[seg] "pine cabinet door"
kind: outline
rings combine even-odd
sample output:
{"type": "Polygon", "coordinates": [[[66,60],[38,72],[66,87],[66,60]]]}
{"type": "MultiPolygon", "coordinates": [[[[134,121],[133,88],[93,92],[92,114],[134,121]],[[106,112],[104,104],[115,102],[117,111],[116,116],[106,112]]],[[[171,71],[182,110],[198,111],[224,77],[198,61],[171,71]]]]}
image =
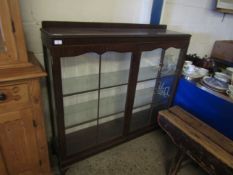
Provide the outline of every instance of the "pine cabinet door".
{"type": "Polygon", "coordinates": [[[17,58],[17,53],[16,44],[14,36],[14,30],[12,24],[12,19],[10,13],[10,9],[9,2],[6,0],[0,0],[0,65],[4,64],[11,63],[15,62],[17,58]]]}
{"type": "Polygon", "coordinates": [[[28,64],[28,59],[23,31],[19,5],[19,1],[17,0],[0,0],[0,68],[12,67],[19,66],[23,66],[28,64]]]}
{"type": "Polygon", "coordinates": [[[33,125],[32,115],[34,115],[30,109],[25,109],[25,110],[14,112],[3,114],[0,115],[0,141],[1,145],[0,146],[1,150],[0,155],[0,170],[0,174],[15,175],[37,175],[39,171],[39,164],[38,151],[36,139],[35,134],[35,129],[33,125]]]}

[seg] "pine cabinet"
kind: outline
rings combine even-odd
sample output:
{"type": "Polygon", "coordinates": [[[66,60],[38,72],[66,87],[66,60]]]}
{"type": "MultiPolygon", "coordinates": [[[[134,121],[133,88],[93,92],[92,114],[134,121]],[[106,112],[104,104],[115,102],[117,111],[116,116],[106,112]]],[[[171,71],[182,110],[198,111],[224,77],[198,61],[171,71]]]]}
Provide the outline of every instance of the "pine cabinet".
{"type": "Polygon", "coordinates": [[[3,68],[20,66],[24,66],[28,65],[28,58],[26,50],[25,43],[21,21],[18,0],[0,0],[0,69],[3,68]]]}
{"type": "Polygon", "coordinates": [[[0,0],[0,175],[51,175],[48,153],[47,140],[45,132],[44,119],[41,96],[40,85],[40,79],[46,76],[46,74],[34,56],[26,52],[26,49],[21,21],[18,0],[0,0]]]}
{"type": "Polygon", "coordinates": [[[157,128],[156,118],[158,110],[166,108],[171,105],[182,66],[189,42],[190,35],[173,32],[166,30],[166,26],[160,25],[128,24],[92,23],[50,22],[42,22],[42,37],[46,67],[49,74],[48,80],[48,84],[50,92],[50,100],[51,112],[53,115],[54,137],[54,141],[60,161],[60,165],[63,170],[67,168],[71,163],[110,147],[157,128]]]}
{"type": "Polygon", "coordinates": [[[50,174],[50,165],[48,157],[47,139],[46,139],[41,97],[40,86],[40,78],[46,75],[41,69],[40,64],[33,64],[33,67],[21,68],[0,69],[0,175],[39,175],[50,174]]]}

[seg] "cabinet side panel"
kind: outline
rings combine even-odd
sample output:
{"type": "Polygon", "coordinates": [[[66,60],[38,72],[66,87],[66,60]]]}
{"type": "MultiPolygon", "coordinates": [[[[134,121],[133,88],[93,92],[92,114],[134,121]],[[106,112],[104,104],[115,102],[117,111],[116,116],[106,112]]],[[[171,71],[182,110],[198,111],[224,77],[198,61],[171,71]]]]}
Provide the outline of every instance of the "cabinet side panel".
{"type": "Polygon", "coordinates": [[[36,134],[38,149],[39,153],[39,157],[40,167],[42,172],[46,173],[50,172],[50,165],[48,155],[48,148],[45,130],[44,117],[42,107],[43,106],[42,103],[41,92],[39,79],[35,79],[31,81],[31,86],[30,91],[32,99],[33,111],[33,118],[36,122],[36,134]]]}

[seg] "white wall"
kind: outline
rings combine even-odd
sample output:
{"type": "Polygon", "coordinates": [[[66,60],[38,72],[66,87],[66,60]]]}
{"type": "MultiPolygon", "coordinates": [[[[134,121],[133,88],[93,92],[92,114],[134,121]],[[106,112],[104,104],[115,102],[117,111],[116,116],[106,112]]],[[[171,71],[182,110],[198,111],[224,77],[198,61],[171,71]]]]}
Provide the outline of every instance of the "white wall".
{"type": "Polygon", "coordinates": [[[135,23],[149,23],[150,19],[152,4],[153,0],[94,0],[20,0],[21,6],[21,13],[23,20],[23,24],[26,36],[27,46],[30,51],[33,51],[40,60],[43,60],[42,50],[40,37],[40,33],[41,21],[46,20],[74,21],[97,22],[112,22],[135,23]]]}
{"type": "Polygon", "coordinates": [[[233,39],[233,15],[227,14],[223,20],[223,14],[215,11],[215,6],[216,0],[165,0],[161,22],[163,24],[168,24],[168,29],[181,32],[184,32],[192,34],[191,42],[189,48],[188,53],[196,53],[201,56],[204,56],[205,54],[210,55],[213,45],[215,40],[228,40],[233,39]]]}
{"type": "MultiPolygon", "coordinates": [[[[147,23],[149,23],[150,19],[151,9],[153,0],[88,0],[20,0],[21,6],[21,10],[28,49],[34,52],[42,63],[43,58],[40,37],[41,20],[53,20],[76,21],[111,22],[147,23]]],[[[200,56],[209,55],[215,40],[233,39],[233,15],[227,14],[223,20],[223,14],[215,11],[215,0],[165,0],[162,16],[161,23],[168,25],[168,29],[192,34],[191,43],[188,52],[191,53],[198,53],[200,56]]]]}

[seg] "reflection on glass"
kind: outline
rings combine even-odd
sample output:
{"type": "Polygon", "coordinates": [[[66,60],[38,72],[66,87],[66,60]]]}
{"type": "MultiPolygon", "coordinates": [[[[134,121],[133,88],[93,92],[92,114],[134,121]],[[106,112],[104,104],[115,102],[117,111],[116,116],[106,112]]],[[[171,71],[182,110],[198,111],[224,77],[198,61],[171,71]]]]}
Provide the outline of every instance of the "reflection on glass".
{"type": "Polygon", "coordinates": [[[138,77],[138,81],[146,80],[156,78],[158,73],[159,67],[162,51],[162,49],[155,49],[157,50],[150,51],[146,51],[142,52],[138,77]]]}
{"type": "Polygon", "coordinates": [[[75,57],[71,57],[67,58],[65,57],[61,58],[61,66],[62,80],[62,84],[63,94],[70,94],[78,92],[88,91],[91,90],[98,89],[99,75],[99,55],[95,53],[88,53],[75,57]]]}
{"type": "Polygon", "coordinates": [[[153,80],[141,82],[137,84],[134,102],[134,107],[132,116],[131,121],[130,131],[133,131],[142,128],[146,126],[150,123],[151,113],[152,102],[155,89],[156,81],[155,79],[153,80]]]}
{"type": "Polygon", "coordinates": [[[64,110],[65,133],[67,154],[69,155],[77,153],[87,149],[96,145],[97,143],[97,128],[98,122],[97,118],[98,108],[98,91],[92,91],[92,92],[76,95],[65,97],[63,98],[64,110]]]}
{"type": "Polygon", "coordinates": [[[124,84],[128,83],[129,73],[130,63],[131,57],[131,53],[127,53],[109,52],[105,52],[101,57],[101,88],[104,87],[109,87],[111,86],[124,84]]]}
{"type": "Polygon", "coordinates": [[[169,99],[171,95],[171,93],[173,86],[172,86],[174,82],[175,76],[167,76],[162,78],[161,78],[159,83],[158,88],[153,97],[153,106],[164,105],[168,105],[169,99]]]}
{"type": "Polygon", "coordinates": [[[152,80],[143,82],[137,84],[135,98],[134,103],[134,107],[138,107],[150,104],[151,103],[152,103],[153,96],[154,92],[154,88],[156,83],[156,80],[152,80]]]}
{"type": "Polygon", "coordinates": [[[0,18],[0,52],[4,52],[5,50],[4,37],[2,27],[2,23],[0,18]]]}
{"type": "Polygon", "coordinates": [[[125,108],[126,98],[127,86],[125,85],[123,86],[121,86],[112,88],[104,89],[100,91],[100,117],[101,117],[117,113],[122,112],[123,112],[125,108]]]}
{"type": "Polygon", "coordinates": [[[180,49],[172,48],[168,48],[165,52],[165,56],[164,58],[162,70],[161,74],[162,78],[164,76],[173,75],[175,73],[178,60],[179,59],[180,49]]]}

